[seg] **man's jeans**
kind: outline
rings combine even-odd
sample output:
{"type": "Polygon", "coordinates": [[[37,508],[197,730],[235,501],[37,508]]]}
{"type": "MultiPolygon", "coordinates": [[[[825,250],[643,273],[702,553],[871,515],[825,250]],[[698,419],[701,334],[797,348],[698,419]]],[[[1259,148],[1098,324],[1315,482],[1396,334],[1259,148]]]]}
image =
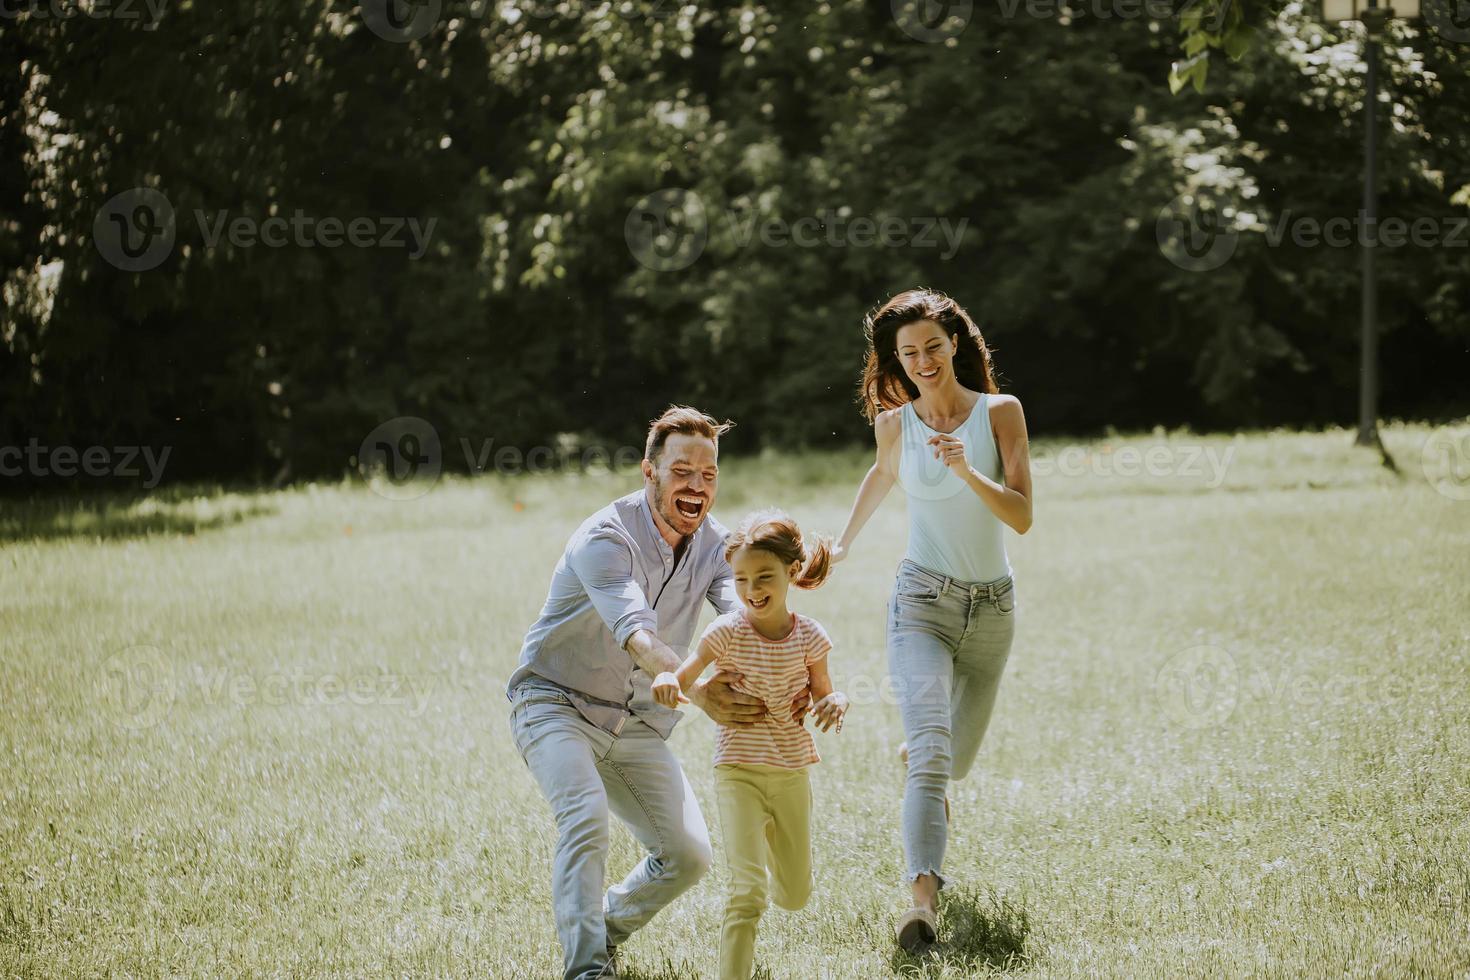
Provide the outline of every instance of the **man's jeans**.
{"type": "Polygon", "coordinates": [[[607,963],[607,947],[620,944],[707,871],[713,858],[706,824],[690,786],[675,756],[661,737],[635,715],[630,716],[617,737],[587,722],[564,696],[539,688],[518,687],[510,720],[514,742],[550,806],[558,830],[552,884],[555,923],[564,954],[564,980],[586,980],[600,975],[607,963]],[[620,818],[649,853],[622,882],[604,891],[606,858],[609,847],[609,811],[620,818]]]}

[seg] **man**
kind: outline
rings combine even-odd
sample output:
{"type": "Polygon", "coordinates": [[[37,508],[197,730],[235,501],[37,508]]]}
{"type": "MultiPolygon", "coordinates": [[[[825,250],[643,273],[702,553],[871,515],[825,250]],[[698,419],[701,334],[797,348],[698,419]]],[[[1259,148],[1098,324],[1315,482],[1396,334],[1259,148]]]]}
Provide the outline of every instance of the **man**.
{"type": "MultiPolygon", "coordinates": [[[[593,514],[572,535],[553,575],[550,591],[539,617],[525,637],[519,665],[507,685],[514,742],[550,805],[558,831],[552,883],[555,922],[564,955],[564,980],[616,977],[615,948],[708,870],[712,854],[706,824],[683,771],[665,742],[680,714],[657,704],[651,696],[652,677],[678,668],[687,652],[705,599],[722,614],[740,607],[724,552],[725,529],[709,515],[716,498],[718,439],[729,427],[690,407],[674,406],[651,423],[641,466],[645,486],[593,514]],[[603,892],[611,812],[620,818],[649,853],[622,881],[603,892]]],[[[718,723],[745,726],[757,724],[767,711],[764,702],[731,689],[739,675],[721,672],[693,689],[688,698],[718,723]]],[[[808,694],[792,704],[794,715],[804,715],[808,694]]]]}

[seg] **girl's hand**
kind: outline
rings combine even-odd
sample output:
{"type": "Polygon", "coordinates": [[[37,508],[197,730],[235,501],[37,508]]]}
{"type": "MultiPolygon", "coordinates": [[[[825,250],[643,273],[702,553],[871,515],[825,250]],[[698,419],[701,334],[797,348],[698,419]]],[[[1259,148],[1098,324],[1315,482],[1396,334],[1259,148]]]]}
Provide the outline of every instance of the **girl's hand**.
{"type": "Polygon", "coordinates": [[[831,547],[830,558],[831,564],[834,566],[844,560],[847,554],[847,548],[838,542],[831,547]]]}
{"type": "Polygon", "coordinates": [[[933,447],[935,458],[941,461],[956,474],[962,476],[968,472],[969,464],[965,454],[965,448],[963,442],[952,434],[941,434],[933,435],[927,440],[927,444],[933,447]]]}
{"type": "Polygon", "coordinates": [[[665,671],[657,675],[652,685],[652,693],[656,702],[668,708],[675,709],[679,703],[689,703],[689,699],[683,695],[679,681],[674,673],[665,671]]]}
{"type": "Polygon", "coordinates": [[[826,732],[835,725],[837,733],[841,731],[842,722],[849,705],[848,699],[839,692],[833,692],[816,703],[810,710],[814,717],[814,727],[821,731],[826,732]]]}

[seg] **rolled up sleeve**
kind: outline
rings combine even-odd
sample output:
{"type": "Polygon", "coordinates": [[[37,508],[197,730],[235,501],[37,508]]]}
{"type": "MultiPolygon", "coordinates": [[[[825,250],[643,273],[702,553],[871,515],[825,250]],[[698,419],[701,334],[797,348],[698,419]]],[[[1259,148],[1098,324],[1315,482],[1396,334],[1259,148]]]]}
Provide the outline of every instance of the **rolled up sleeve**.
{"type": "Polygon", "coordinates": [[[614,532],[605,529],[593,531],[567,551],[568,567],[576,574],[593,606],[613,636],[618,647],[623,648],[629,638],[639,629],[656,630],[657,620],[642,589],[634,578],[632,555],[629,545],[614,532]]]}
{"type": "Polygon", "coordinates": [[[722,555],[718,557],[714,578],[706,594],[709,601],[719,613],[724,614],[741,609],[740,600],[735,588],[732,568],[722,555]]]}

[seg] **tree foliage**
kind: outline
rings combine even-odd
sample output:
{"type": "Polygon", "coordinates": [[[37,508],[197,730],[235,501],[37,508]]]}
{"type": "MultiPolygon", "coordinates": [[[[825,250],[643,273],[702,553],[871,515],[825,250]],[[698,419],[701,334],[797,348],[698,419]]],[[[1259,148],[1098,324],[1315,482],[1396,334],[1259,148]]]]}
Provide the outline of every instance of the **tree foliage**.
{"type": "MultiPolygon", "coordinates": [[[[1035,432],[1188,424],[1202,427],[1347,421],[1355,401],[1357,249],[1298,243],[1274,229],[1356,215],[1360,193],[1361,45],[1321,26],[1310,8],[1195,10],[1172,19],[1099,16],[1097,4],[1036,15],[1023,4],[976,5],[962,29],[905,30],[896,3],[834,0],[815,5],[647,0],[442,4],[423,36],[383,37],[382,2],[177,2],[134,19],[21,15],[0,27],[0,251],[5,279],[0,355],[0,442],[173,445],[172,477],[258,478],[341,473],[367,431],[395,415],[428,418],[445,442],[529,446],[559,439],[636,444],[648,417],[673,400],[738,419],[734,447],[842,445],[867,438],[853,403],[864,311],[892,292],[921,283],[947,290],[979,317],[1007,389],[1022,396],[1035,432]],[[176,213],[176,243],[157,267],[132,273],[109,261],[96,241],[99,209],[134,187],[162,193],[176,213]],[[300,214],[309,219],[434,222],[424,249],[210,238],[221,217],[253,223],[300,214]],[[1179,199],[1204,202],[1234,250],[1219,266],[1191,269],[1162,246],[1179,199]],[[1182,26],[1190,56],[1218,48],[1240,59],[1228,72],[1178,74],[1195,87],[1172,96],[1165,77],[1182,26]],[[704,243],[687,265],[651,262],[639,234],[675,233],[682,218],[704,243]]],[[[1432,30],[1400,24],[1385,51],[1382,214],[1437,222],[1443,239],[1470,211],[1470,98],[1464,45],[1432,30]]],[[[1405,416],[1464,410],[1470,267],[1462,244],[1387,249],[1381,262],[1385,412],[1405,416]]]]}

